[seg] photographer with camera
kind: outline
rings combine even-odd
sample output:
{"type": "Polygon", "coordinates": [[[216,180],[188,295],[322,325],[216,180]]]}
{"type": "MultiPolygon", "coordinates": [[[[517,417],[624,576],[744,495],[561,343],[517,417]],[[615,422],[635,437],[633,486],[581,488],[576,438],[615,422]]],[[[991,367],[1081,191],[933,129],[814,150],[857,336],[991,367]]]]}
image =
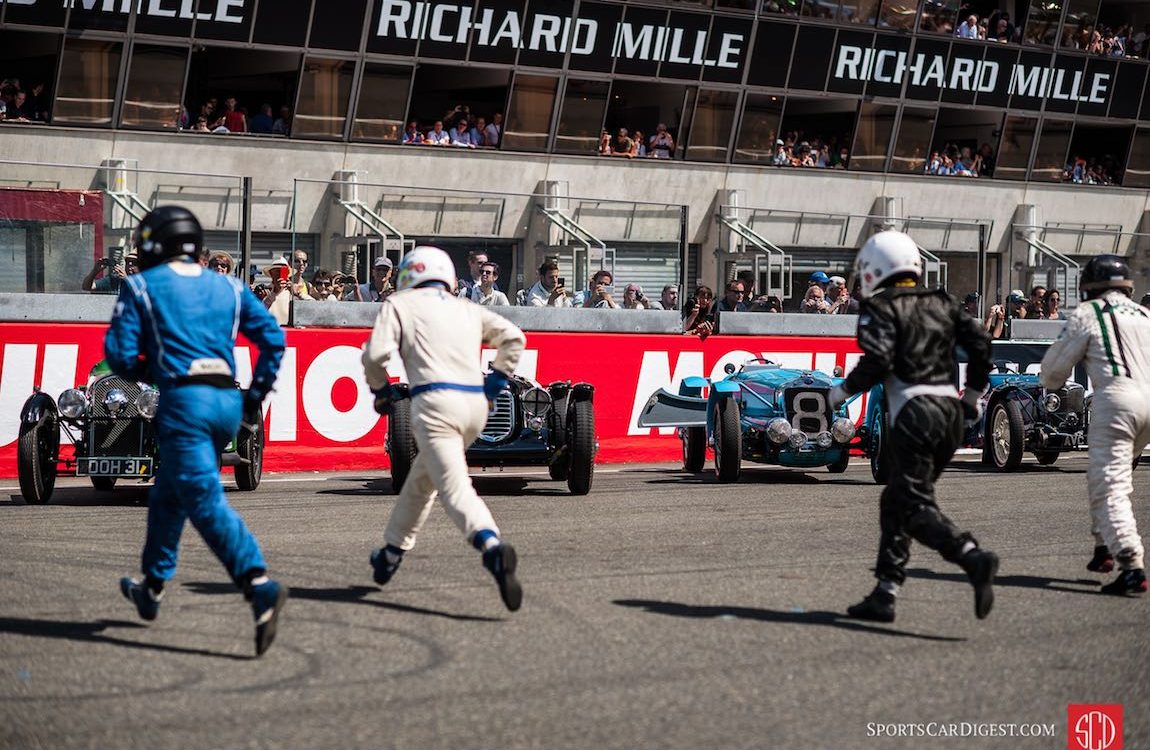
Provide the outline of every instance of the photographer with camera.
{"type": "Polygon", "coordinates": [[[137,255],[135,251],[131,251],[125,256],[123,265],[113,257],[105,257],[96,261],[93,267],[82,281],[82,290],[100,293],[118,293],[122,281],[128,276],[133,275],[139,272],[137,255]],[[97,278],[101,273],[105,274],[101,278],[97,278]]]}
{"type": "Polygon", "coordinates": [[[567,294],[565,286],[565,280],[559,276],[559,266],[555,260],[546,260],[540,265],[538,281],[529,289],[521,290],[517,296],[517,303],[521,306],[546,307],[572,307],[571,301],[567,294]]]}
{"type": "Polygon", "coordinates": [[[594,274],[589,289],[583,291],[576,295],[574,303],[576,307],[591,308],[609,308],[613,309],[619,307],[613,298],[614,287],[612,273],[604,268],[594,274]]]}
{"type": "Polygon", "coordinates": [[[984,328],[990,335],[992,339],[1008,339],[1010,327],[1010,319],[1027,317],[1026,298],[1022,291],[1017,289],[1010,292],[1006,304],[996,304],[991,306],[984,324],[984,328]]]}
{"type": "Polygon", "coordinates": [[[310,286],[312,293],[312,297],[315,301],[330,302],[339,302],[340,298],[335,293],[335,285],[332,273],[324,269],[318,269],[313,275],[310,286]]]}
{"type": "Polygon", "coordinates": [[[685,303],[682,311],[683,327],[684,333],[699,335],[702,339],[713,332],[715,315],[714,294],[710,287],[701,284],[696,289],[692,297],[685,303]]]}

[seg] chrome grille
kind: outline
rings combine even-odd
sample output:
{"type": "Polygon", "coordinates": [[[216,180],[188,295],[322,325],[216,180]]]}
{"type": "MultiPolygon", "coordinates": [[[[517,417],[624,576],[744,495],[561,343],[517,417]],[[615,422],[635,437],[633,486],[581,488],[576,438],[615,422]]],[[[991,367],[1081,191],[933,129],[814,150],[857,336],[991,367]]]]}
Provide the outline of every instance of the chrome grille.
{"type": "Polygon", "coordinates": [[[1058,413],[1081,413],[1085,407],[1085,389],[1079,384],[1072,384],[1055,391],[1062,401],[1058,410],[1058,413]]]}
{"type": "Polygon", "coordinates": [[[489,442],[499,442],[511,435],[516,425],[515,398],[510,392],[504,391],[495,399],[493,410],[489,413],[487,421],[479,439],[489,442]]]}
{"type": "Polygon", "coordinates": [[[117,376],[109,376],[96,381],[89,390],[91,414],[92,418],[104,418],[127,419],[139,416],[135,401],[141,392],[141,388],[137,383],[125,380],[117,376]],[[106,395],[114,389],[121,389],[127,397],[129,402],[120,414],[112,417],[104,403],[106,395]]]}
{"type": "Polygon", "coordinates": [[[88,455],[94,457],[138,457],[151,455],[151,424],[144,419],[119,419],[101,418],[92,420],[89,428],[88,455]]]}

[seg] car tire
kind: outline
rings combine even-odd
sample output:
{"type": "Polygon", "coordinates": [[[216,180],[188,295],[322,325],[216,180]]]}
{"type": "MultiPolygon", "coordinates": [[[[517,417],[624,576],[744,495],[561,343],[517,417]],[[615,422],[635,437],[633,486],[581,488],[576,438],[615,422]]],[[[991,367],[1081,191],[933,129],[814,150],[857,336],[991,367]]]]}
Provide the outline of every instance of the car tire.
{"type": "Polygon", "coordinates": [[[827,466],[829,473],[836,474],[844,473],[848,467],[850,458],[850,451],[848,448],[844,448],[840,457],[836,460],[827,466]]]}
{"type": "Polygon", "coordinates": [[[556,436],[553,440],[563,439],[564,443],[560,445],[555,457],[548,467],[548,472],[551,479],[555,481],[567,481],[570,470],[570,453],[565,443],[568,418],[567,410],[570,403],[569,399],[565,397],[560,401],[556,401],[553,405],[552,411],[548,416],[548,427],[552,435],[556,436]]]}
{"type": "Polygon", "coordinates": [[[994,467],[1000,471],[1015,471],[1023,459],[1024,445],[1023,418],[1019,404],[1015,400],[1005,399],[997,402],[992,408],[986,427],[986,437],[994,467]]]}
{"type": "Polygon", "coordinates": [[[688,472],[697,473],[704,469],[706,460],[706,426],[685,427],[682,440],[683,458],[683,469],[688,472]]]}
{"type": "Polygon", "coordinates": [[[91,476],[90,480],[95,490],[103,492],[113,491],[117,483],[118,477],[100,476],[91,476]]]}
{"type": "Polygon", "coordinates": [[[234,470],[236,483],[239,490],[244,491],[253,491],[258,488],[262,478],[262,465],[265,443],[262,414],[262,410],[258,421],[249,423],[257,425],[255,430],[248,430],[241,427],[242,436],[236,440],[236,451],[239,457],[247,462],[236,465],[234,470]]]}
{"type": "Polygon", "coordinates": [[[876,484],[885,485],[889,483],[890,475],[890,463],[886,453],[885,438],[885,415],[879,412],[874,419],[869,432],[867,446],[867,451],[872,478],[876,484]]]}
{"type": "Polygon", "coordinates": [[[24,422],[20,423],[17,454],[17,464],[20,490],[25,502],[31,505],[40,505],[48,503],[52,495],[57,474],[57,460],[59,444],[59,425],[57,416],[52,411],[45,411],[37,422],[32,423],[24,422]]]}
{"type": "Polygon", "coordinates": [[[591,488],[594,474],[595,428],[593,405],[589,399],[573,402],[567,420],[567,447],[570,458],[567,481],[570,492],[574,495],[581,496],[588,494],[591,488]]]}
{"type": "Polygon", "coordinates": [[[418,451],[411,426],[411,401],[408,397],[393,401],[388,419],[388,452],[391,464],[392,494],[399,494],[409,474],[418,451]]]}
{"type": "Polygon", "coordinates": [[[1060,454],[1059,451],[1035,451],[1034,454],[1038,464],[1046,466],[1049,465],[1053,465],[1058,459],[1060,454]]]}
{"type": "Polygon", "coordinates": [[[738,480],[741,470],[741,428],[738,403],[732,398],[727,397],[718,401],[715,413],[714,438],[715,468],[719,482],[730,483],[738,480]]]}

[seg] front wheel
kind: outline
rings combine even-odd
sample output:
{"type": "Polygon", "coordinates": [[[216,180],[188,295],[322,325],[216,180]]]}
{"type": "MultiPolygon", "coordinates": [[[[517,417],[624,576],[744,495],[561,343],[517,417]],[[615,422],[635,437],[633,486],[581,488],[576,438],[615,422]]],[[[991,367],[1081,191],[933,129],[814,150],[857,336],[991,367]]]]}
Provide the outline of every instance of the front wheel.
{"type": "Polygon", "coordinates": [[[993,464],[999,471],[1012,471],[1018,468],[1023,457],[1024,449],[1023,418],[1019,404],[1012,400],[1003,400],[996,403],[991,412],[986,439],[989,444],[993,464]]]}
{"type": "Polygon", "coordinates": [[[567,446],[570,456],[569,471],[567,479],[569,490],[574,495],[587,495],[592,485],[594,473],[595,429],[593,405],[591,401],[575,401],[568,416],[567,446]]]}
{"type": "Polygon", "coordinates": [[[46,410],[35,423],[24,422],[20,425],[17,454],[17,464],[20,489],[26,503],[39,505],[47,503],[52,495],[57,474],[57,457],[59,445],[59,424],[56,415],[46,410]]]}
{"type": "Polygon", "coordinates": [[[723,483],[737,482],[741,471],[741,429],[738,403],[731,398],[723,398],[716,406],[714,434],[715,469],[718,480],[723,483]]]}
{"type": "Polygon", "coordinates": [[[884,485],[889,483],[890,475],[889,459],[885,454],[885,435],[884,414],[878,413],[871,426],[868,439],[867,450],[872,477],[876,484],[884,485]]]}
{"type": "Polygon", "coordinates": [[[850,458],[850,452],[848,448],[843,448],[840,457],[827,466],[829,472],[835,474],[844,473],[848,467],[850,458]]]}
{"type": "Polygon", "coordinates": [[[695,473],[702,471],[705,465],[706,449],[706,428],[702,426],[686,427],[682,438],[683,458],[683,467],[684,471],[695,473]]]}
{"type": "MultiPolygon", "coordinates": [[[[556,400],[548,417],[549,430],[555,443],[566,440],[567,422],[568,417],[567,413],[568,399],[563,397],[562,401],[556,400]]],[[[557,458],[548,465],[548,472],[551,479],[555,481],[567,481],[570,470],[570,456],[566,445],[561,444],[557,454],[557,458]]]]}
{"type": "Polygon", "coordinates": [[[399,494],[409,474],[417,452],[417,448],[411,426],[411,401],[407,397],[393,401],[388,419],[388,432],[387,445],[391,466],[392,488],[393,494],[399,494]]]}
{"type": "Polygon", "coordinates": [[[1053,465],[1059,458],[1059,451],[1035,451],[1034,454],[1039,465],[1053,465]]]}
{"type": "Polygon", "coordinates": [[[235,466],[235,479],[238,488],[243,491],[254,491],[259,485],[262,478],[262,464],[265,440],[262,415],[262,408],[258,414],[252,414],[254,428],[250,430],[241,426],[241,432],[236,442],[236,451],[239,457],[246,462],[235,466]]]}

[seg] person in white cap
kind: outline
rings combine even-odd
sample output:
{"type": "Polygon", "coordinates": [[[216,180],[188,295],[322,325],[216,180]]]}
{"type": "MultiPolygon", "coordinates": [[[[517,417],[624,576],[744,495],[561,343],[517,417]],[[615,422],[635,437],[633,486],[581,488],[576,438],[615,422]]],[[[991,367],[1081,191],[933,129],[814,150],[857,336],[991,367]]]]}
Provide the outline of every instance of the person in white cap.
{"type": "Polygon", "coordinates": [[[291,268],[286,258],[282,256],[263,269],[265,274],[271,279],[271,291],[263,301],[265,306],[272,315],[281,326],[288,324],[290,318],[291,304],[293,297],[290,280],[291,268]]]}
{"type": "Polygon", "coordinates": [[[385,255],[376,258],[373,263],[370,282],[357,286],[357,301],[379,302],[386,298],[395,291],[391,281],[393,262],[385,255]]]}
{"type": "Polygon", "coordinates": [[[835,410],[852,395],[865,392],[882,383],[888,417],[883,429],[884,453],[891,462],[890,479],[880,498],[880,544],[874,571],[877,583],[872,593],[846,611],[851,617],[884,622],[894,621],[896,596],[905,581],[911,538],[940,553],[942,557],[965,570],[974,589],[976,618],[986,618],[994,602],[992,583],[1000,562],[994,553],[980,548],[973,536],[958,530],[936,505],[935,484],[962,441],[964,422],[977,420],[981,395],[988,385],[991,366],[989,338],[978,322],[963,313],[960,304],[943,290],[918,288],[923,268],[916,243],[902,232],[884,231],[872,236],[856,255],[856,270],[860,283],[861,308],[856,339],[864,355],[845,379],[829,391],[828,406],[835,410]],[[967,352],[966,390],[961,399],[952,379],[957,367],[956,347],[961,347],[967,352]]]}
{"type": "Polygon", "coordinates": [[[418,450],[384,533],[385,546],[372,552],[373,579],[382,586],[394,575],[407,551],[411,550],[437,496],[448,514],[472,545],[482,552],[482,562],[495,578],[504,604],[513,612],[521,606],[522,589],[516,577],[517,557],[514,548],[502,538],[488,507],[474,491],[464,453],[484,428],[492,402],[507,385],[525,346],[524,332],[506,319],[483,306],[453,296],[456,272],[448,255],[438,248],[422,246],[405,255],[400,264],[395,293],[384,300],[362,358],[368,385],[376,395],[375,408],[381,414],[389,413],[397,393],[391,385],[387,366],[401,359],[409,381],[411,404],[411,428],[418,450]],[[497,349],[490,373],[485,378],[478,367],[481,345],[497,349]]]}

